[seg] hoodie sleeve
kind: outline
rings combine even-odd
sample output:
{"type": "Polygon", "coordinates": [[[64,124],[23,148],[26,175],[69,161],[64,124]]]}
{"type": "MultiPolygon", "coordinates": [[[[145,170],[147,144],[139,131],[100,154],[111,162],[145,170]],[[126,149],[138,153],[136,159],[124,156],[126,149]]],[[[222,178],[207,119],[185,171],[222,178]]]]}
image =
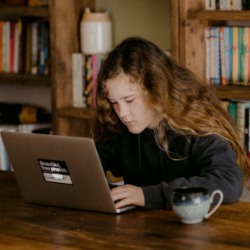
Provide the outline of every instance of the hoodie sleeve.
{"type": "Polygon", "coordinates": [[[229,143],[216,136],[199,137],[198,141],[192,150],[192,156],[200,170],[200,174],[199,175],[186,178],[184,177],[177,178],[169,182],[170,183],[163,182],[159,184],[151,186],[146,186],[142,187],[145,198],[145,208],[166,208],[168,209],[172,207],[172,193],[175,188],[184,187],[195,186],[207,188],[211,194],[215,189],[220,189],[224,195],[223,203],[231,203],[236,201],[241,197],[243,186],[243,175],[242,171],[236,162],[235,154],[229,143]]]}

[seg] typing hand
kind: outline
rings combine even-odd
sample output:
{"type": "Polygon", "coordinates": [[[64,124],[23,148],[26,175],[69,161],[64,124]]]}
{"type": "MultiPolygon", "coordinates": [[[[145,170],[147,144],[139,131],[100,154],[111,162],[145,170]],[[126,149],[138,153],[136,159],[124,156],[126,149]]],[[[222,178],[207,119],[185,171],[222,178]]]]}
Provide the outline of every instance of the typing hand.
{"type": "Polygon", "coordinates": [[[124,185],[112,189],[111,191],[111,195],[113,200],[115,203],[115,207],[118,208],[119,208],[130,205],[140,206],[144,206],[145,204],[145,200],[142,188],[136,186],[130,185],[124,185]]]}

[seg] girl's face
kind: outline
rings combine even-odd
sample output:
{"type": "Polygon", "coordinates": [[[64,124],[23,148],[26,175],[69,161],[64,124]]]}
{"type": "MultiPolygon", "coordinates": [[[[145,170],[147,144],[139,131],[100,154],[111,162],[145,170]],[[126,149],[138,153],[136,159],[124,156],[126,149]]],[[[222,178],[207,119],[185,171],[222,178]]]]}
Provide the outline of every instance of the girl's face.
{"type": "Polygon", "coordinates": [[[156,126],[157,122],[156,116],[154,111],[151,106],[147,100],[146,95],[142,88],[137,84],[132,82],[129,76],[123,73],[121,73],[114,78],[107,80],[106,85],[108,90],[108,94],[107,99],[112,105],[114,110],[121,121],[128,129],[131,133],[136,134],[140,133],[146,128],[153,128],[156,126]]]}

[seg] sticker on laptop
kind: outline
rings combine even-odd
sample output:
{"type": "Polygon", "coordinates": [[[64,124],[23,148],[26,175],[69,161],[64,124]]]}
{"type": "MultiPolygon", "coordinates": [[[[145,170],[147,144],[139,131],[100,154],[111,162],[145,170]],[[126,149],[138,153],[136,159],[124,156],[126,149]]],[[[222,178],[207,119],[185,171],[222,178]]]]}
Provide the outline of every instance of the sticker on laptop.
{"type": "Polygon", "coordinates": [[[52,160],[42,159],[38,159],[38,162],[42,172],[45,179],[45,181],[50,182],[66,184],[72,184],[72,181],[68,170],[67,165],[65,161],[52,160]]]}

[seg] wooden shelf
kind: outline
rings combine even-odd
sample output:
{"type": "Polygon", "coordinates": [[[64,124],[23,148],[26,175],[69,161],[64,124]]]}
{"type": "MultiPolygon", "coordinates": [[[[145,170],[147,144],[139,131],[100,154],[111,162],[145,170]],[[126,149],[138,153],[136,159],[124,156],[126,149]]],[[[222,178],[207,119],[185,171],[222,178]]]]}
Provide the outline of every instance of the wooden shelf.
{"type": "Polygon", "coordinates": [[[44,86],[51,86],[51,81],[50,76],[39,75],[23,74],[14,74],[4,73],[0,73],[0,85],[6,84],[11,85],[17,85],[44,86]]]}
{"type": "MultiPolygon", "coordinates": [[[[171,20],[172,40],[171,39],[172,54],[176,61],[193,71],[199,78],[205,81],[206,75],[206,50],[204,38],[204,31],[206,26],[217,26],[240,25],[244,23],[243,25],[250,26],[250,10],[238,11],[237,10],[231,11],[222,11],[218,10],[214,11],[204,10],[204,0],[171,0],[172,12],[171,20]]],[[[215,86],[216,93],[220,99],[235,99],[250,100],[250,86],[229,85],[227,86],[215,86]]]]}
{"type": "Polygon", "coordinates": [[[204,11],[188,11],[187,15],[188,19],[202,20],[217,21],[223,21],[227,20],[234,21],[249,21],[250,15],[250,11],[208,11],[202,10],[204,11]]]}
{"type": "Polygon", "coordinates": [[[47,7],[37,7],[19,6],[1,6],[0,11],[0,17],[3,18],[12,18],[29,17],[34,17],[49,18],[49,8],[47,7]]]}
{"type": "Polygon", "coordinates": [[[222,99],[237,99],[246,100],[250,100],[250,86],[219,86],[217,87],[216,88],[216,92],[219,98],[222,99]]]}
{"type": "Polygon", "coordinates": [[[69,107],[65,107],[57,110],[57,116],[62,118],[71,118],[84,119],[88,120],[92,118],[93,118],[93,111],[89,108],[79,108],[69,107]]]}

